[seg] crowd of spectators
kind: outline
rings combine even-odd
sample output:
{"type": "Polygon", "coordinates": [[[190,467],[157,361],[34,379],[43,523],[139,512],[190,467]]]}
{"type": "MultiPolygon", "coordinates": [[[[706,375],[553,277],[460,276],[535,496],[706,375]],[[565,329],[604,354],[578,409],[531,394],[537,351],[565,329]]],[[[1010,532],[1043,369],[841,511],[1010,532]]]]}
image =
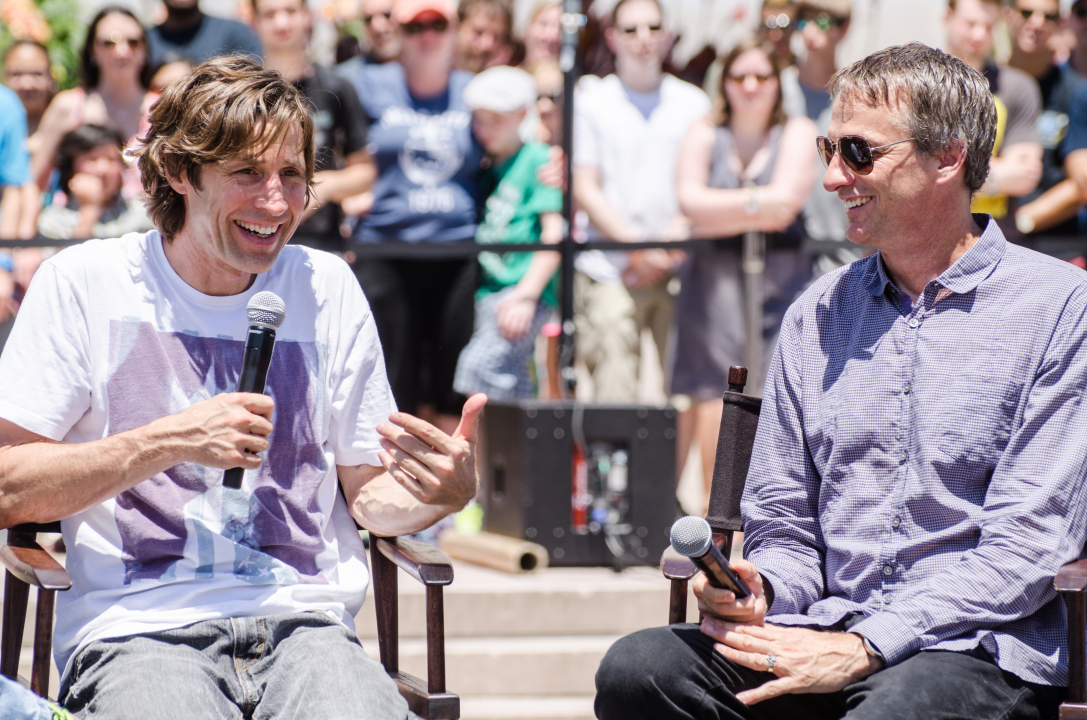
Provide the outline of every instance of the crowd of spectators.
{"type": "MultiPolygon", "coordinates": [[[[485,254],[477,261],[457,252],[397,257],[397,243],[552,242],[561,237],[561,153],[549,148],[562,142],[561,2],[547,0],[360,0],[357,14],[366,37],[337,47],[335,67],[315,61],[315,15],[305,0],[252,0],[245,22],[204,14],[195,0],[166,0],[163,23],[147,29],[127,8],[107,5],[89,23],[78,87],[58,92],[45,47],[26,39],[3,48],[4,84],[0,91],[0,236],[70,238],[111,235],[151,226],[139,198],[138,171],[129,158],[160,90],[210,56],[234,52],[253,54],[301,88],[313,106],[317,151],[316,198],[292,241],[336,253],[352,265],[373,310],[397,404],[451,431],[468,391],[486,390],[494,399],[528,398],[545,388],[535,346],[540,327],[556,316],[556,253],[485,254]]],[[[575,238],[619,241],[716,239],[712,249],[584,252],[577,255],[574,296],[578,354],[596,401],[630,403],[646,394],[641,336],[652,338],[664,383],[652,393],[673,398],[681,408],[679,456],[697,439],[712,447],[728,368],[747,357],[741,247],[744,233],[764,234],[762,358],[768,362],[784,310],[815,277],[861,256],[846,240],[845,208],[823,187],[814,138],[829,128],[831,99],[826,88],[854,23],[852,0],[763,0],[759,14],[741,2],[692,3],[679,0],[593,0],[587,3],[574,108],[572,170],[575,238]]],[[[1059,0],[949,0],[943,18],[947,51],[984,74],[997,101],[1000,125],[989,178],[974,200],[975,211],[993,214],[1013,241],[1031,243],[1034,236],[1083,237],[1087,220],[1087,0],[1078,0],[1063,10],[1059,0]]],[[[32,272],[50,249],[0,253],[0,344],[32,272]]],[[[1084,267],[1083,251],[1066,242],[1065,258],[1084,267]]],[[[707,477],[713,457],[702,458],[707,477]]]]}

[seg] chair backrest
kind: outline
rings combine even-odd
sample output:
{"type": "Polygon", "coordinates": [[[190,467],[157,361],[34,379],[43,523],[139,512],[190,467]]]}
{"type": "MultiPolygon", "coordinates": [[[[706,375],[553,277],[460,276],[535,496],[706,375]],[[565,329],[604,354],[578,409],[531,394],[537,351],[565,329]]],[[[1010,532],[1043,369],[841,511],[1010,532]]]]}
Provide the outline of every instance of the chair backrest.
{"type": "Polygon", "coordinates": [[[724,533],[742,530],[740,503],[749,467],[762,399],[742,393],[748,371],[744,368],[734,366],[729,369],[729,390],[724,393],[721,429],[718,441],[708,511],[706,519],[714,533],[724,533]]]}

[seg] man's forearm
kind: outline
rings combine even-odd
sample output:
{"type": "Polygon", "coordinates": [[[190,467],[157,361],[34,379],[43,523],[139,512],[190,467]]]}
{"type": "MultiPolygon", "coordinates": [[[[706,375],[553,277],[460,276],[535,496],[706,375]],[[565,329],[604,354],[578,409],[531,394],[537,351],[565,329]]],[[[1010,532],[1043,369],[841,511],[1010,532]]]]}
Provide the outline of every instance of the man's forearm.
{"type": "MultiPolygon", "coordinates": [[[[166,419],[160,419],[146,426],[114,435],[100,440],[76,444],[57,443],[34,436],[33,440],[0,445],[0,528],[24,522],[48,522],[62,519],[112,497],[186,459],[187,442],[170,433],[166,419]]],[[[10,423],[0,420],[6,431],[12,427],[10,423]]]]}
{"type": "Polygon", "coordinates": [[[322,203],[339,203],[346,198],[364,193],[370,189],[376,176],[376,171],[373,164],[369,162],[361,162],[349,165],[340,170],[327,170],[316,173],[314,179],[316,199],[322,203]]]}
{"type": "Polygon", "coordinates": [[[352,481],[341,467],[340,476],[352,515],[363,528],[378,535],[392,537],[418,532],[431,526],[451,513],[459,511],[461,507],[425,504],[413,497],[387,472],[375,467],[370,469],[377,474],[360,485],[358,480],[352,481]]]}

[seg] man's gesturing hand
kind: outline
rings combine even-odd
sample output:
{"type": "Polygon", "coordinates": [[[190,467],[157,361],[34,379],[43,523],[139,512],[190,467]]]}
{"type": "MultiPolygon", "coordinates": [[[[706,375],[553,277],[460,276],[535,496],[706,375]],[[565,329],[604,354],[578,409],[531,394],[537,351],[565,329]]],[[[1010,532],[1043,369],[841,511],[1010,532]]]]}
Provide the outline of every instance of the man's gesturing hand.
{"type": "Polygon", "coordinates": [[[451,507],[460,509],[474,497],[478,488],[478,477],[475,452],[478,417],[487,400],[485,395],[477,394],[468,399],[464,406],[460,423],[451,437],[429,423],[406,413],[393,413],[388,422],[377,425],[383,449],[378,455],[386,471],[415,498],[424,504],[451,507]]]}
{"type": "Polygon", "coordinates": [[[761,624],[769,609],[769,601],[763,579],[755,565],[743,560],[728,563],[731,568],[744,582],[751,594],[739,601],[730,590],[717,588],[709,584],[705,575],[699,572],[691,585],[697,599],[700,613],[705,616],[724,619],[739,623],[761,624]]]}
{"type": "Polygon", "coordinates": [[[785,694],[798,693],[828,693],[837,691],[883,668],[883,662],[867,653],[859,635],[839,632],[823,632],[801,628],[766,625],[741,625],[706,617],[702,623],[701,631],[720,642],[714,648],[733,662],[755,670],[773,672],[779,678],[735,695],[742,703],[750,705],[785,694]],[[769,667],[768,654],[775,657],[773,668],[769,667]]]}
{"type": "Polygon", "coordinates": [[[251,393],[224,393],[194,404],[181,413],[163,418],[156,422],[169,424],[166,432],[180,439],[184,446],[183,454],[187,461],[210,467],[226,469],[237,467],[252,469],[261,466],[261,460],[255,453],[266,451],[269,445],[268,437],[274,429],[271,420],[274,407],[274,401],[266,395],[251,393]]]}

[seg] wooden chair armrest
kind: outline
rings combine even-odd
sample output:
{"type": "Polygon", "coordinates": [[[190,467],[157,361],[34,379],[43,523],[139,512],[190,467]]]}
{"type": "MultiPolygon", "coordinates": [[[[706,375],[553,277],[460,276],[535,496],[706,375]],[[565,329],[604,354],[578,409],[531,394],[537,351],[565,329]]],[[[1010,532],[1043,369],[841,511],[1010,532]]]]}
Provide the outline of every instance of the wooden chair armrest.
{"type": "Polygon", "coordinates": [[[13,575],[24,582],[46,590],[56,590],[65,591],[71,588],[72,582],[66,570],[34,540],[17,540],[0,548],[0,562],[13,575]]]}
{"type": "Polygon", "coordinates": [[[453,580],[453,568],[448,558],[436,548],[428,544],[403,538],[385,538],[371,536],[381,554],[425,586],[442,586],[451,584],[453,580]]]}
{"type": "Polygon", "coordinates": [[[664,552],[661,559],[661,570],[664,576],[670,580],[689,580],[699,571],[690,559],[677,553],[670,545],[664,552]]]}
{"type": "Polygon", "coordinates": [[[1059,592],[1076,592],[1081,593],[1087,591],[1087,559],[1069,563],[1061,567],[1058,571],[1054,579],[1054,588],[1059,592]]]}

